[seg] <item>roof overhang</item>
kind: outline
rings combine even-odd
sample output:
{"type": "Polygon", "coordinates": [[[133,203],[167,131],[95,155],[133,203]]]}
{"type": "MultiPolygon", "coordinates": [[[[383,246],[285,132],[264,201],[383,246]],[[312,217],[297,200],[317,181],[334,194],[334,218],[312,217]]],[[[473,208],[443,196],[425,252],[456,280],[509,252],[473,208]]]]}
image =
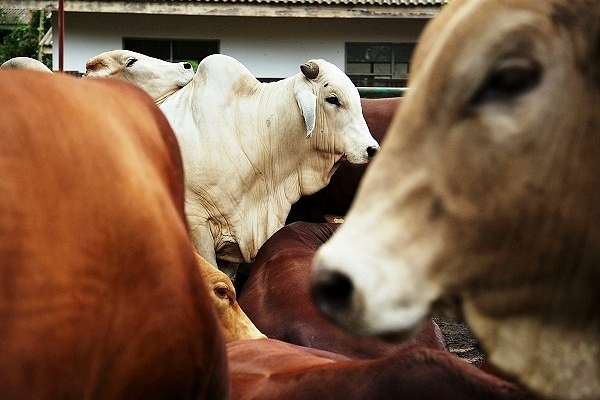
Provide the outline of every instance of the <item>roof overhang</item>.
{"type": "MultiPolygon", "coordinates": [[[[313,4],[249,3],[175,1],[163,2],[117,1],[64,1],[64,12],[116,13],[155,14],[219,16],[272,17],[282,17],[333,18],[432,18],[440,11],[438,7],[393,6],[389,5],[335,5],[313,4]]],[[[43,9],[55,12],[58,8],[58,1],[52,0],[5,0],[2,5],[8,8],[43,9]]]]}

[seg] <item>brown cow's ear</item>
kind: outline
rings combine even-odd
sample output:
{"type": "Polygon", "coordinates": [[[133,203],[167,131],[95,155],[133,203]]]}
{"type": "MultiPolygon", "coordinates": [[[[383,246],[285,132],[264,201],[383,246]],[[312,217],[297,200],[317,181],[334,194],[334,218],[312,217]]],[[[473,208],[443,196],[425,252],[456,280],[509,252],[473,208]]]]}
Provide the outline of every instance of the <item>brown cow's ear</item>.
{"type": "Polygon", "coordinates": [[[319,72],[319,68],[317,64],[316,63],[312,61],[308,61],[307,63],[300,65],[300,69],[303,74],[309,79],[314,79],[318,76],[319,72]]]}

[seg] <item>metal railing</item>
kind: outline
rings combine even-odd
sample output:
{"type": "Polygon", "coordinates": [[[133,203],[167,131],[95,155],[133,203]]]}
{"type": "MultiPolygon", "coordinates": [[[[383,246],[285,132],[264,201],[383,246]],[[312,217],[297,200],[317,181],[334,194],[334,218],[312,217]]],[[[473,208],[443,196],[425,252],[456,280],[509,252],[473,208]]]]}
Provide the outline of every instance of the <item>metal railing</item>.
{"type": "Polygon", "coordinates": [[[401,97],[405,95],[409,88],[403,87],[357,87],[358,90],[361,97],[368,98],[376,98],[397,97],[401,97]]]}

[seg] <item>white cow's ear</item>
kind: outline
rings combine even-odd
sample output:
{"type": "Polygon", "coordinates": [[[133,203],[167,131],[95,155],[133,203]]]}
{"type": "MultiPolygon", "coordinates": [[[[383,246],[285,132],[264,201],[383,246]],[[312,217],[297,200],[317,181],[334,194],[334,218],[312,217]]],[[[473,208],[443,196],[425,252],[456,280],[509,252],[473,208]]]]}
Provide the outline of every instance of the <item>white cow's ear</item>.
{"type": "Polygon", "coordinates": [[[297,102],[302,114],[304,118],[307,131],[307,138],[310,136],[315,127],[316,111],[316,95],[309,90],[300,90],[295,93],[297,102]]]}

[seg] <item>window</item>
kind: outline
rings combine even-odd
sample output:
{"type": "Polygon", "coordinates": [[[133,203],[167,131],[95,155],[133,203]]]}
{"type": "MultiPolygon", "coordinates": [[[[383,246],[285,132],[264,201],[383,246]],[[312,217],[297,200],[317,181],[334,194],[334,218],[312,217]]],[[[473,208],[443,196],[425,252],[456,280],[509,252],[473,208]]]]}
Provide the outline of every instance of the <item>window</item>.
{"type": "Polygon", "coordinates": [[[129,50],[167,61],[174,62],[186,61],[191,63],[195,70],[200,61],[207,56],[211,54],[215,54],[219,52],[219,42],[215,40],[182,40],[160,39],[123,38],[123,48],[129,50]]]}
{"type": "Polygon", "coordinates": [[[346,43],[346,73],[356,86],[376,87],[405,87],[407,82],[410,71],[410,60],[416,43],[346,43]]]}

